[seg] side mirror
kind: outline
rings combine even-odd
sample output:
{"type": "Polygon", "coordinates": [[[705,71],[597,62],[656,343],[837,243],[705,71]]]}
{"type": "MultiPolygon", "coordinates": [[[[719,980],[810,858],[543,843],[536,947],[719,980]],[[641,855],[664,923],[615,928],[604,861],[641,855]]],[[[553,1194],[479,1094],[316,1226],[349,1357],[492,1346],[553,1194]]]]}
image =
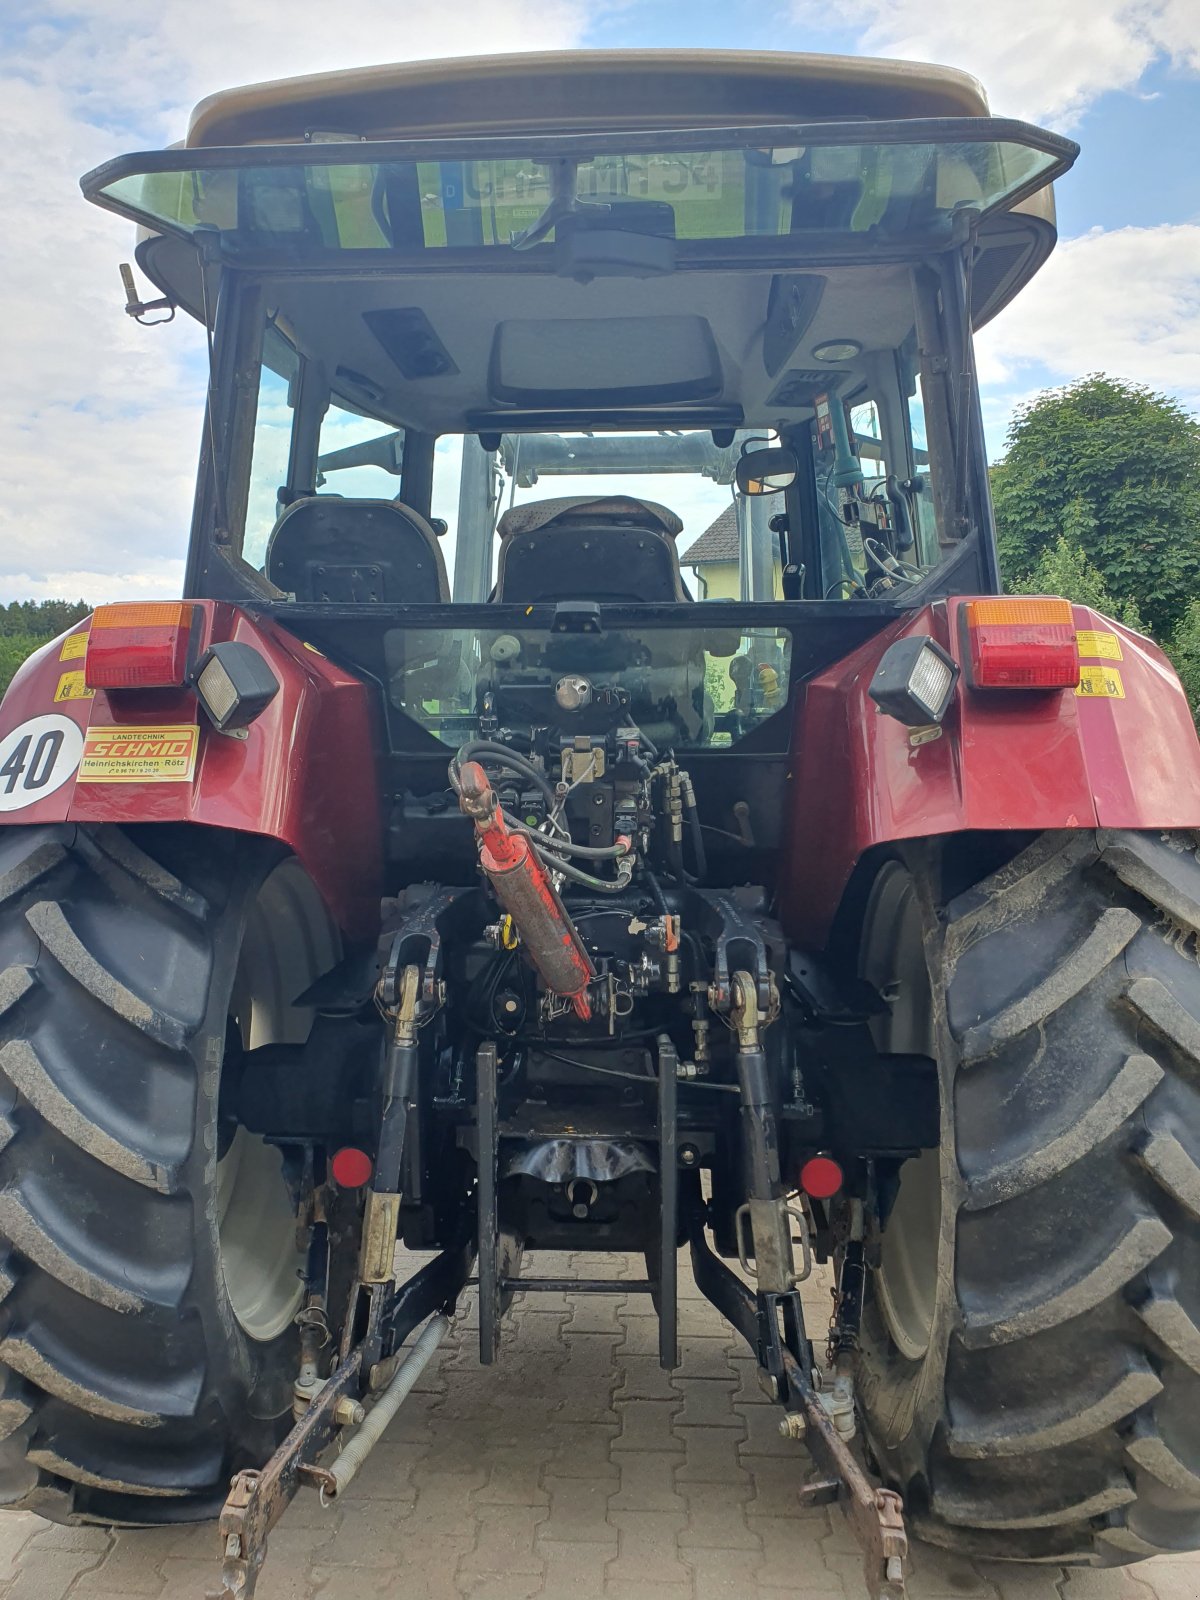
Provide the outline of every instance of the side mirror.
{"type": "Polygon", "coordinates": [[[750,451],[740,457],[736,465],[736,481],[738,489],[745,495],[755,496],[776,493],[787,489],[795,482],[799,469],[799,463],[793,451],[783,446],[750,451]]]}

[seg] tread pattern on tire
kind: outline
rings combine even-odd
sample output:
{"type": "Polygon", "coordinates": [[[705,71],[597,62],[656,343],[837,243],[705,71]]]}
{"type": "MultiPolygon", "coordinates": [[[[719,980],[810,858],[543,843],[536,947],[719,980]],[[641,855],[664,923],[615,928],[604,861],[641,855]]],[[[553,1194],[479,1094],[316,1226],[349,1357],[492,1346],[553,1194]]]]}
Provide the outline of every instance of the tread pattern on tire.
{"type": "Polygon", "coordinates": [[[0,827],[0,1289],[0,1501],[64,1520],[125,1524],[212,1515],[228,1480],[236,1410],[246,1395],[228,1392],[195,1285],[197,1256],[192,1213],[210,1154],[196,1136],[196,1112],[206,1090],[203,1022],[218,956],[215,940],[223,894],[219,862],[191,884],[124,830],[0,827]]]}
{"type": "Polygon", "coordinates": [[[951,1082],[962,1189],[954,1231],[956,1304],[946,1352],[944,1408],[930,1428],[915,1520],[926,1537],[981,1555],[1115,1563],[1200,1546],[1200,862],[1193,836],[1103,832],[1047,835],[942,910],[928,941],[931,969],[947,973],[944,1030],[959,1060],[951,1082]]]}

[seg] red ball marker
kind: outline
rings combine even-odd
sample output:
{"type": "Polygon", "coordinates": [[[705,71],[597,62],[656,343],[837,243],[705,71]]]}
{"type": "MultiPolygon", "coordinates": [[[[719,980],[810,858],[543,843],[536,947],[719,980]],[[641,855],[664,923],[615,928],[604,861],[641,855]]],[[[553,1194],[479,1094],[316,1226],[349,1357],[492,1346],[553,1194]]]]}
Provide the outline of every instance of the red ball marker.
{"type": "Polygon", "coordinates": [[[799,1182],[804,1192],[814,1199],[829,1199],[841,1189],[844,1179],[843,1168],[829,1155],[816,1155],[808,1159],[801,1168],[799,1182]]]}
{"type": "Polygon", "coordinates": [[[355,1147],[343,1147],[334,1154],[331,1164],[332,1177],[342,1189],[358,1189],[369,1181],[373,1172],[373,1163],[367,1153],[355,1147]]]}

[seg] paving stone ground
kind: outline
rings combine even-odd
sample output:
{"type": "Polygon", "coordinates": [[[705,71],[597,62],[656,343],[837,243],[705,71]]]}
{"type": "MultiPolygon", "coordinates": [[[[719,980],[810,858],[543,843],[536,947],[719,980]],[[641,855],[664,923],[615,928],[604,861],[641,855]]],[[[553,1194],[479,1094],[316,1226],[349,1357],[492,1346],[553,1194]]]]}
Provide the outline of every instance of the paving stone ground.
{"type": "MultiPolygon", "coordinates": [[[[464,1313],[416,1390],[348,1492],[327,1510],[303,1490],[272,1536],[258,1600],[799,1600],[864,1600],[861,1555],[839,1510],[800,1509],[795,1493],[808,1464],[802,1447],[778,1436],[777,1413],[759,1391],[748,1350],[684,1274],[681,1285],[681,1368],[669,1377],[656,1365],[656,1320],[644,1295],[542,1295],[522,1297],[507,1323],[500,1365],[484,1372],[476,1362],[474,1311],[464,1313]]],[[[0,1600],[205,1600],[218,1577],[217,1538],[213,1524],[154,1531],[68,1529],[18,1513],[0,1517],[0,1600]]],[[[972,1562],[917,1544],[911,1560],[910,1600],[1198,1600],[1200,1557],[1159,1558],[1131,1569],[1094,1571],[972,1562]]],[[[632,1258],[539,1256],[525,1270],[542,1275],[638,1277],[645,1269],[632,1258]]],[[[828,1320],[828,1289],[814,1278],[806,1288],[814,1330],[828,1320]]]]}

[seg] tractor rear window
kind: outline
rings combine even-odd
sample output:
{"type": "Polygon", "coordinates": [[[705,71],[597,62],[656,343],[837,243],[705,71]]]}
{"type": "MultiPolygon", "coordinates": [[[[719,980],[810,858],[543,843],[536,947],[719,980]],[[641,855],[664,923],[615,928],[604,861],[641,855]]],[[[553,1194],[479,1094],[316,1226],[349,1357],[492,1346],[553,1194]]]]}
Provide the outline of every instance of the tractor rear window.
{"type": "Polygon", "coordinates": [[[791,632],[784,628],[720,629],[698,625],[694,628],[622,627],[593,632],[524,628],[395,628],[384,634],[388,697],[393,706],[451,748],[498,726],[530,729],[554,721],[557,694],[568,692],[588,696],[578,718],[581,729],[634,723],[661,749],[718,748],[734,744],[787,705],[792,656],[791,632]]]}
{"type": "Polygon", "coordinates": [[[872,240],[948,239],[958,212],[987,213],[1039,188],[1061,169],[1074,147],[1039,130],[983,117],[883,125],[858,124],[762,129],[762,147],[749,147],[746,131],[709,131],[609,150],[577,139],[549,152],[541,139],[529,153],[518,153],[519,141],[477,143],[452,159],[390,159],[382,143],[363,161],[361,145],[255,148],[226,152],[186,150],[123,158],[85,179],[88,196],[156,230],[218,239],[226,254],[295,259],[334,251],[398,251],[405,254],[479,247],[523,251],[553,239],[556,250],[595,262],[581,235],[600,233],[646,239],[641,255],[653,270],[671,270],[671,242],[842,235],[872,240]]]}

